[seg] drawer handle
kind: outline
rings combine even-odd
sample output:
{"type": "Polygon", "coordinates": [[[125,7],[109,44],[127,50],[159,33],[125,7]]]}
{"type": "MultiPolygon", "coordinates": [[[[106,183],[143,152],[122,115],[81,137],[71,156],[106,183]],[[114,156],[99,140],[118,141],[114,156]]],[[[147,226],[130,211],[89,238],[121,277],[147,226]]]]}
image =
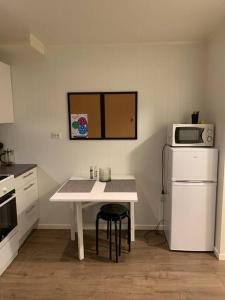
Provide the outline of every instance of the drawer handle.
{"type": "Polygon", "coordinates": [[[28,209],[24,212],[27,214],[28,214],[35,208],[35,204],[33,205],[28,209]]]}
{"type": "Polygon", "coordinates": [[[25,191],[31,188],[34,184],[33,182],[32,184],[31,184],[24,188],[24,192],[25,191]]]}
{"type": "Polygon", "coordinates": [[[32,172],[28,173],[28,174],[23,176],[24,179],[28,177],[34,173],[32,172]]]}

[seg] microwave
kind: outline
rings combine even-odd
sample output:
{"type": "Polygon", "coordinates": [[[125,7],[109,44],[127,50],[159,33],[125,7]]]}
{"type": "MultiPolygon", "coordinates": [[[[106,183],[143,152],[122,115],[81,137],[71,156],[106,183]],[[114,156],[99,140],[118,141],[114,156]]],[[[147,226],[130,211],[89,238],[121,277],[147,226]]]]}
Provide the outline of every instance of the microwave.
{"type": "Polygon", "coordinates": [[[214,125],[212,124],[173,124],[169,126],[168,125],[167,134],[167,144],[173,147],[213,147],[214,143],[214,125]]]}

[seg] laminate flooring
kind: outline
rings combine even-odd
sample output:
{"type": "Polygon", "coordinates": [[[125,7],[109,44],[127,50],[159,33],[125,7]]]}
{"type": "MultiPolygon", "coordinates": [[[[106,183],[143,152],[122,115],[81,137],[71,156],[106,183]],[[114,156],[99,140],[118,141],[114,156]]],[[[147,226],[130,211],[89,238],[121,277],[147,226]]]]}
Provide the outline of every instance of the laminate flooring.
{"type": "Polygon", "coordinates": [[[100,233],[100,256],[95,256],[95,231],[84,231],[85,255],[85,260],[80,262],[77,258],[77,242],[70,241],[70,232],[66,230],[34,230],[21,248],[17,257],[0,278],[0,300],[81,300],[112,300],[132,299],[189,300],[193,299],[198,300],[218,299],[225,300],[225,261],[218,261],[212,253],[174,252],[169,250],[164,236],[153,231],[136,231],[136,240],[132,245],[132,251],[128,254],[126,250],[126,241],[123,239],[123,251],[118,264],[108,260],[108,246],[105,231],[100,233]]]}

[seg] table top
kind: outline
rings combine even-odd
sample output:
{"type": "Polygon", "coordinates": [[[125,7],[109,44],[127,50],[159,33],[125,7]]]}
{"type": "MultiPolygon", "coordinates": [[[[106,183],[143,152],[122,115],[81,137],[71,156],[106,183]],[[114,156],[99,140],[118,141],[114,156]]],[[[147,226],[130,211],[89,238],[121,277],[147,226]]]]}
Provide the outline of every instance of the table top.
{"type": "Polygon", "coordinates": [[[104,202],[109,201],[124,202],[137,202],[138,200],[136,188],[136,182],[134,176],[130,176],[113,176],[112,180],[108,182],[101,182],[84,178],[78,177],[72,177],[61,186],[57,191],[50,199],[50,201],[59,202],[104,202]]]}

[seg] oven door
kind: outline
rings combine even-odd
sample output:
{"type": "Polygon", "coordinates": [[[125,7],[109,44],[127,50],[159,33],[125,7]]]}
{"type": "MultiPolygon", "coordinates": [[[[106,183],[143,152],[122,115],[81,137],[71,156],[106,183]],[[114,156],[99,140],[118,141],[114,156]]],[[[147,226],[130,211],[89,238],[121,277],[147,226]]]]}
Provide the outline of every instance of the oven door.
{"type": "Polygon", "coordinates": [[[205,128],[195,127],[190,127],[184,126],[186,127],[176,127],[175,130],[175,145],[180,146],[203,146],[205,145],[204,136],[204,132],[205,128]]]}
{"type": "Polygon", "coordinates": [[[16,203],[15,190],[13,190],[0,198],[0,243],[14,230],[17,225],[17,216],[16,203]]]}

